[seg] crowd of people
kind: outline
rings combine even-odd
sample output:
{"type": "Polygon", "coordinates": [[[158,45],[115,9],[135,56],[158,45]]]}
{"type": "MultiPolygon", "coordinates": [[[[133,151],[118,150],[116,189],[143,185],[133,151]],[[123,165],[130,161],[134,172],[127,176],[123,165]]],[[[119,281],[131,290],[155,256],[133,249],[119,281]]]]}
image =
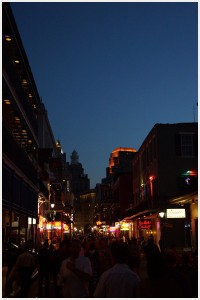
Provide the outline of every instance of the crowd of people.
{"type": "Polygon", "coordinates": [[[154,241],[153,236],[149,236],[148,240],[132,238],[131,240],[117,239],[113,237],[88,237],[80,236],[75,238],[67,238],[60,242],[58,250],[50,246],[48,240],[42,244],[35,257],[30,251],[28,245],[25,245],[24,252],[19,255],[7,275],[6,286],[7,296],[9,296],[13,287],[13,283],[17,283],[20,287],[19,291],[14,297],[28,297],[31,283],[31,276],[36,267],[38,270],[38,297],[50,297],[50,281],[53,282],[55,297],[72,298],[130,298],[134,297],[143,298],[174,298],[178,297],[189,298],[193,298],[198,297],[198,272],[197,255],[191,252],[185,252],[179,253],[174,245],[167,251],[163,251],[154,241]],[[145,259],[147,276],[144,279],[141,273],[141,259],[145,259]]]}

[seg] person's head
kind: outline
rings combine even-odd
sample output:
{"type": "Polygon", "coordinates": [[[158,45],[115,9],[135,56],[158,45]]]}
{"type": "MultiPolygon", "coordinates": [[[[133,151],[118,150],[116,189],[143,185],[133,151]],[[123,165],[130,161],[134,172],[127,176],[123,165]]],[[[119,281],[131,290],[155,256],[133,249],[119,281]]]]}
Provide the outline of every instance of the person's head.
{"type": "Polygon", "coordinates": [[[77,239],[72,239],[70,243],[70,256],[75,257],[73,258],[77,258],[79,255],[81,248],[81,241],[77,239]]]}
{"type": "Polygon", "coordinates": [[[126,245],[124,245],[124,243],[117,242],[113,242],[111,246],[111,252],[113,259],[114,263],[127,263],[128,261],[128,249],[126,245]]]}
{"type": "Polygon", "coordinates": [[[99,239],[99,248],[105,248],[106,246],[106,239],[103,237],[99,239]]]}
{"type": "Polygon", "coordinates": [[[24,249],[25,252],[28,252],[30,248],[29,242],[25,242],[24,245],[23,249],[24,249]]]}
{"type": "Polygon", "coordinates": [[[153,245],[154,244],[154,240],[152,235],[150,235],[147,241],[148,245],[153,245]]]}
{"type": "Polygon", "coordinates": [[[192,265],[194,261],[194,259],[192,253],[193,252],[184,252],[182,255],[182,261],[184,265],[192,265]]]}
{"type": "Polygon", "coordinates": [[[49,247],[48,239],[46,239],[43,245],[43,248],[48,249],[49,247]]]}
{"type": "Polygon", "coordinates": [[[96,245],[95,242],[91,242],[90,245],[89,251],[90,250],[95,250],[96,249],[96,245]]]}

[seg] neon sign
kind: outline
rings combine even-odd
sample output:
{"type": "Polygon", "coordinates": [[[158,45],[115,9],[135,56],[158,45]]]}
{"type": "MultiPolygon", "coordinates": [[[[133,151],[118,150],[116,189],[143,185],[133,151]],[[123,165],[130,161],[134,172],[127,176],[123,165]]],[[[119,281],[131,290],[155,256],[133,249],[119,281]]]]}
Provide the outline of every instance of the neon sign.
{"type": "Polygon", "coordinates": [[[137,225],[138,229],[148,229],[146,230],[152,229],[152,223],[151,219],[138,219],[137,221],[137,225]]]}

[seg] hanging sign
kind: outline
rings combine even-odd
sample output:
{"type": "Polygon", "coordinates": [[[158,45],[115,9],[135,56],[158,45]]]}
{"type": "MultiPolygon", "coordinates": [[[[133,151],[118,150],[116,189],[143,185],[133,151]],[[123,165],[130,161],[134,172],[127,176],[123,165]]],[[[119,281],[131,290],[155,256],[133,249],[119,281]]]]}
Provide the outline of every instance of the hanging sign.
{"type": "Polygon", "coordinates": [[[186,216],[185,209],[181,209],[181,208],[179,209],[167,209],[167,218],[185,218],[186,216]]]}

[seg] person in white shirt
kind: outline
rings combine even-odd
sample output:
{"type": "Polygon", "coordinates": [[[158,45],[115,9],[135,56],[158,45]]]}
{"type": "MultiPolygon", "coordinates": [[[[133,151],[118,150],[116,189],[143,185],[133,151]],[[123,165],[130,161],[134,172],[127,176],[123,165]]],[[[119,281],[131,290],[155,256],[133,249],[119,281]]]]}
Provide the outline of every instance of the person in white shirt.
{"type": "Polygon", "coordinates": [[[76,239],[72,239],[70,246],[70,256],[62,262],[58,276],[57,281],[58,279],[58,285],[61,289],[61,297],[68,298],[68,297],[73,298],[84,298],[89,296],[89,282],[91,278],[92,274],[91,262],[88,258],[84,256],[80,256],[81,242],[76,239]]]}
{"type": "Polygon", "coordinates": [[[133,272],[128,265],[128,250],[126,246],[119,242],[113,242],[111,246],[111,251],[113,258],[114,266],[104,272],[101,276],[94,293],[94,298],[129,298],[136,297],[137,289],[141,281],[137,273],[133,272]]]}

